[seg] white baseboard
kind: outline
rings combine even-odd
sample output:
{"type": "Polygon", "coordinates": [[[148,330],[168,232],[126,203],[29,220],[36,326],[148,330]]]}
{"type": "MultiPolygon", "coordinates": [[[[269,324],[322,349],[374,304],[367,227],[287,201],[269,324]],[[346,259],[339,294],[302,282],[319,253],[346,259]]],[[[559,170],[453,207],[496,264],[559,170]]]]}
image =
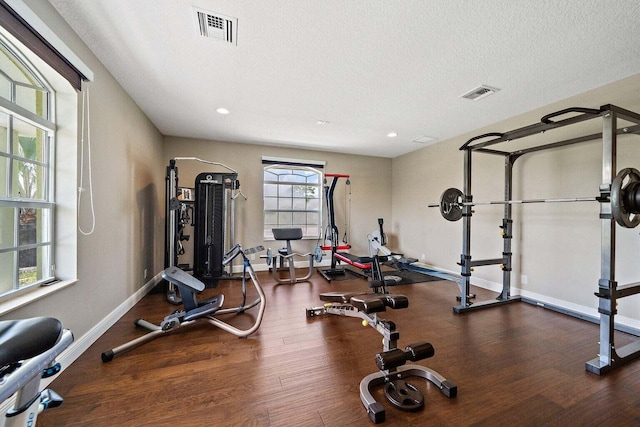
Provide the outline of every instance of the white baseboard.
{"type": "MultiPolygon", "coordinates": [[[[91,345],[111,327],[125,314],[159,283],[162,278],[160,272],[152,278],[148,282],[110,313],[91,329],[84,334],[79,338],[74,339],[74,342],[56,359],[60,363],[63,371],[82,355],[91,345]]],[[[56,377],[54,377],[42,380],[41,388],[46,388],[56,377]]]]}
{"type": "MultiPolygon", "coordinates": [[[[558,299],[518,288],[511,286],[511,296],[519,295],[527,302],[574,317],[593,322],[599,324],[600,315],[597,308],[585,306],[573,303],[569,301],[558,299]]],[[[615,320],[616,328],[640,337],[640,321],[624,316],[616,315],[615,320]]],[[[502,284],[482,279],[472,278],[472,285],[499,293],[502,292],[502,284]]]]}
{"type": "MultiPolygon", "coordinates": [[[[129,310],[147,294],[161,279],[161,272],[150,280],[143,286],[91,329],[79,338],[75,338],[72,344],[55,359],[61,364],[61,372],[71,365],[77,359],[102,335],[122,317],[129,310]]],[[[10,410],[14,405],[16,396],[15,395],[5,401],[0,403],[0,416],[10,410]]],[[[48,387],[55,379],[58,375],[41,380],[40,389],[42,390],[48,387]]]]}

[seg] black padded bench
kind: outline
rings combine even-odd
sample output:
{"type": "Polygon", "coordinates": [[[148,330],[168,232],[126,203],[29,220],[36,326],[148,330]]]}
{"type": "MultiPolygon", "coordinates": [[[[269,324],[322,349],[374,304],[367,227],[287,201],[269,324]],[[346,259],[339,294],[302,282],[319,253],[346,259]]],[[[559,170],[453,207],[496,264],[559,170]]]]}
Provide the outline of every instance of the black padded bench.
{"type": "Polygon", "coordinates": [[[400,309],[407,308],[409,304],[407,296],[402,295],[380,294],[372,294],[352,292],[328,292],[320,294],[320,298],[322,301],[335,303],[350,304],[360,311],[366,313],[385,312],[387,307],[394,309],[400,309]]]}

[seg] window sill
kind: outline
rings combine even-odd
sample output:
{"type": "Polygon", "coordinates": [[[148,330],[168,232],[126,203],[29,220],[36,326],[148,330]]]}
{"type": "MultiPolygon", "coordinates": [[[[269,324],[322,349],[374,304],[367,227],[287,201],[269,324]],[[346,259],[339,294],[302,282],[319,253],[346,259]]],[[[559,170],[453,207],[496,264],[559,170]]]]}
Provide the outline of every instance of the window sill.
{"type": "Polygon", "coordinates": [[[6,314],[23,307],[31,303],[63,289],[71,285],[75,284],[78,280],[68,280],[66,281],[62,281],[46,286],[41,286],[31,291],[13,298],[7,301],[0,303],[0,316],[4,316],[6,314]]]}

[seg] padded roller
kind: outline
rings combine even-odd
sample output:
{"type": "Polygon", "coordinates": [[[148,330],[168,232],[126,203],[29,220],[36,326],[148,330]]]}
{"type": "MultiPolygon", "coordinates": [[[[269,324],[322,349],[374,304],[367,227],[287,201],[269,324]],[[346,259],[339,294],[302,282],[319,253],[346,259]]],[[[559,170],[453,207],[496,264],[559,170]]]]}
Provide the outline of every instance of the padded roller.
{"type": "Polygon", "coordinates": [[[405,351],[407,360],[416,361],[432,357],[435,353],[433,346],[427,342],[421,342],[406,346],[405,351]]]}
{"type": "Polygon", "coordinates": [[[375,359],[377,367],[381,370],[390,370],[405,364],[407,359],[406,358],[405,352],[399,349],[394,349],[382,353],[376,354],[375,359]]]}
{"type": "Polygon", "coordinates": [[[409,301],[407,297],[403,295],[385,295],[385,305],[393,309],[401,309],[409,307],[409,301]]]}

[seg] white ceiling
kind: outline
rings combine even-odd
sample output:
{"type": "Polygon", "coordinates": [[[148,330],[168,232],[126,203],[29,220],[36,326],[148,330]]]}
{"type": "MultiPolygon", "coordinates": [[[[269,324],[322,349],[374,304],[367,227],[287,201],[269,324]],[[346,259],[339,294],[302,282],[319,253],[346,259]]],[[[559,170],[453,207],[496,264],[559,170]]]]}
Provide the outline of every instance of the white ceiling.
{"type": "Polygon", "coordinates": [[[640,0],[558,0],[64,0],[49,0],[163,134],[212,140],[284,146],[387,157],[395,157],[425,146],[411,141],[424,135],[442,141],[640,72],[640,0]],[[238,19],[237,45],[198,35],[193,6],[238,19]],[[460,96],[482,84],[502,89],[497,93],[475,102],[460,96]],[[228,108],[230,115],[216,114],[217,107],[228,108]],[[393,139],[386,136],[392,131],[399,135],[393,139]]]}

